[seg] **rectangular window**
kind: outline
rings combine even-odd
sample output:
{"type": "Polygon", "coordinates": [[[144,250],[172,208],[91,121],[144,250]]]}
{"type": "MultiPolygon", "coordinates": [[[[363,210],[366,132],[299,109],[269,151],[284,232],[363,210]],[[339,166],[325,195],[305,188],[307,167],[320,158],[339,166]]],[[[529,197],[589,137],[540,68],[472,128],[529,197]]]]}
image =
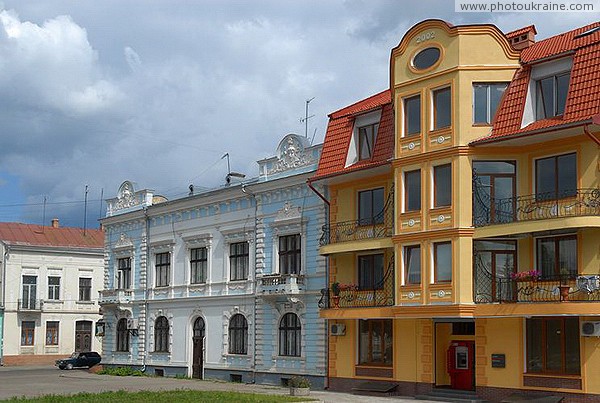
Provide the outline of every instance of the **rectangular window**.
{"type": "Polygon", "coordinates": [[[363,126],[358,129],[359,135],[359,159],[361,160],[370,159],[373,155],[374,147],[377,135],[379,124],[377,123],[372,125],[363,126]]]}
{"type": "Polygon", "coordinates": [[[360,191],[358,194],[358,217],[359,225],[365,225],[380,224],[384,222],[384,216],[383,212],[384,206],[384,188],[371,189],[373,190],[360,191]]]}
{"type": "Polygon", "coordinates": [[[515,219],[516,201],[514,197],[516,190],[516,161],[473,161],[473,174],[474,178],[473,199],[473,219],[475,226],[480,226],[492,223],[506,223],[511,222],[515,219]]]}
{"type": "Polygon", "coordinates": [[[412,97],[404,99],[404,137],[421,134],[421,101],[420,94],[412,97]]]}
{"type": "Polygon", "coordinates": [[[507,87],[507,83],[475,83],[473,86],[473,123],[476,124],[488,125],[492,123],[503,94],[507,87]]]}
{"type": "Polygon", "coordinates": [[[60,300],[60,277],[56,277],[52,276],[53,277],[48,277],[48,299],[51,300],[60,300]]]}
{"type": "Polygon", "coordinates": [[[559,74],[541,79],[536,82],[536,117],[538,120],[563,115],[565,107],[570,79],[570,72],[559,74]]]}
{"type": "Polygon", "coordinates": [[[280,274],[300,274],[301,266],[301,238],[299,234],[289,235],[279,237],[279,270],[280,274]]]}
{"type": "Polygon", "coordinates": [[[37,303],[37,276],[22,276],[23,287],[22,292],[22,300],[21,305],[23,309],[39,309],[39,305],[37,303]]]}
{"type": "Polygon", "coordinates": [[[576,235],[569,235],[560,237],[538,238],[536,241],[537,270],[542,272],[542,277],[549,278],[556,278],[564,274],[565,269],[568,273],[569,278],[573,278],[578,274],[577,259],[577,239],[576,235]]]}
{"type": "Polygon", "coordinates": [[[412,245],[410,246],[404,246],[404,258],[405,280],[405,284],[408,285],[421,284],[421,253],[419,245],[412,245]]]}
{"type": "Polygon", "coordinates": [[[450,206],[452,199],[452,168],[451,163],[434,167],[434,207],[450,206]]]}
{"type": "Polygon", "coordinates": [[[526,320],[527,348],[527,373],[533,373],[563,374],[576,375],[580,374],[580,348],[579,321],[577,317],[553,317],[549,318],[531,318],[526,320]]]}
{"type": "Polygon", "coordinates": [[[164,286],[168,286],[170,281],[170,252],[164,252],[162,253],[156,253],[155,258],[156,286],[159,287],[164,286]]]}
{"type": "Polygon", "coordinates": [[[451,91],[450,87],[449,87],[433,91],[434,124],[433,126],[434,130],[436,130],[448,127],[450,127],[451,123],[451,115],[452,111],[451,106],[451,91]]]}
{"type": "Polygon", "coordinates": [[[47,322],[46,323],[46,345],[58,345],[59,335],[59,322],[57,321],[49,321],[47,322]]]}
{"type": "Polygon", "coordinates": [[[92,278],[79,278],[79,301],[91,301],[92,278]]]}
{"type": "Polygon", "coordinates": [[[131,289],[131,260],[130,256],[125,258],[118,258],[118,289],[131,289]]]}
{"type": "Polygon", "coordinates": [[[21,337],[21,346],[33,346],[34,344],[35,325],[35,321],[22,321],[21,328],[22,326],[21,337]]]}
{"type": "Polygon", "coordinates": [[[358,256],[358,285],[360,290],[370,290],[381,289],[383,288],[384,266],[384,254],[374,254],[372,255],[358,256]]]}
{"type": "Polygon", "coordinates": [[[452,245],[449,241],[447,242],[441,242],[433,244],[434,259],[434,279],[436,283],[445,282],[452,282],[452,245]]]}
{"type": "Polygon", "coordinates": [[[405,190],[405,211],[417,211],[421,210],[421,171],[419,170],[404,172],[405,190]]]}
{"type": "Polygon", "coordinates": [[[190,284],[196,284],[205,283],[207,279],[207,247],[202,247],[200,248],[195,248],[190,250],[190,265],[191,271],[190,284]]]}
{"type": "Polygon", "coordinates": [[[236,243],[230,244],[230,252],[229,256],[230,262],[230,280],[234,281],[239,280],[245,280],[248,278],[249,260],[249,247],[248,242],[240,242],[236,243]]]}
{"type": "Polygon", "coordinates": [[[535,160],[536,180],[536,200],[552,200],[575,196],[577,193],[577,162],[576,153],[572,153],[535,160]]]}
{"type": "Polygon", "coordinates": [[[386,319],[380,320],[359,320],[359,364],[364,365],[378,365],[391,366],[393,363],[393,339],[392,320],[386,319]]]}

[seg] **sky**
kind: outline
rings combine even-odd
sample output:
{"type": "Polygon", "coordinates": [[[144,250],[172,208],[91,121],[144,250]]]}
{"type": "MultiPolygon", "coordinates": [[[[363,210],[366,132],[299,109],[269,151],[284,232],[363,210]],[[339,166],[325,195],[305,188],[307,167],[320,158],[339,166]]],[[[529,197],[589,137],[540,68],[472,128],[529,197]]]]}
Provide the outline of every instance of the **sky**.
{"type": "MultiPolygon", "coordinates": [[[[328,114],[389,87],[389,54],[410,27],[426,18],[440,18],[456,25],[472,23],[493,23],[506,32],[535,23],[539,40],[599,20],[599,13],[455,13],[453,0],[274,0],[270,1],[184,0],[0,0],[0,220],[48,225],[53,217],[59,218],[62,226],[97,228],[105,207],[104,199],[115,197],[120,184],[126,180],[134,182],[137,189],[149,189],[170,199],[187,196],[190,183],[197,189],[223,187],[228,167],[224,154],[228,152],[231,170],[253,177],[259,175],[256,161],[274,155],[279,141],[289,132],[308,136],[315,144],[324,141],[328,114]],[[314,98],[310,103],[308,131],[303,122],[307,100],[314,98]]],[[[600,11],[600,0],[592,1],[600,11]]]]}

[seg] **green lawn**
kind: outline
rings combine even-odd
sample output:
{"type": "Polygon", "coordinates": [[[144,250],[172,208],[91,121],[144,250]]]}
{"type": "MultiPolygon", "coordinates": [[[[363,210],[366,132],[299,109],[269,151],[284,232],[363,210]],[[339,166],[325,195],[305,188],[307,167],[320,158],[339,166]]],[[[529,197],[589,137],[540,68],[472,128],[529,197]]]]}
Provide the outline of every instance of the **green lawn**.
{"type": "Polygon", "coordinates": [[[21,402],[45,402],[49,403],[60,402],[78,402],[95,403],[118,402],[136,403],[157,402],[163,402],[168,401],[169,403],[178,402],[208,402],[212,403],[225,402],[229,403],[234,402],[268,403],[281,402],[299,402],[303,401],[314,400],[309,398],[302,398],[278,395],[269,395],[232,392],[175,390],[173,391],[165,391],[153,392],[149,391],[139,392],[128,392],[122,391],[97,393],[99,394],[83,393],[67,396],[51,395],[34,398],[15,398],[10,400],[21,402]]]}

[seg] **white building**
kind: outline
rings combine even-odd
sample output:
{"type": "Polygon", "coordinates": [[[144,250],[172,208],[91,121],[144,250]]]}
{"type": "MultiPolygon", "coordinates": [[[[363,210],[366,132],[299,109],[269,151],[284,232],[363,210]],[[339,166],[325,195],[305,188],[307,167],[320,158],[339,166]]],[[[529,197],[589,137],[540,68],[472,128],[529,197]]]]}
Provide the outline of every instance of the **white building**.
{"type": "Polygon", "coordinates": [[[44,226],[15,223],[0,223],[0,252],[2,279],[0,295],[4,312],[2,323],[0,359],[3,365],[24,365],[53,363],[56,358],[68,355],[75,351],[95,350],[101,353],[101,340],[95,337],[95,323],[101,319],[97,297],[102,286],[103,272],[103,231],[99,230],[61,227],[55,218],[50,226],[44,226]]]}

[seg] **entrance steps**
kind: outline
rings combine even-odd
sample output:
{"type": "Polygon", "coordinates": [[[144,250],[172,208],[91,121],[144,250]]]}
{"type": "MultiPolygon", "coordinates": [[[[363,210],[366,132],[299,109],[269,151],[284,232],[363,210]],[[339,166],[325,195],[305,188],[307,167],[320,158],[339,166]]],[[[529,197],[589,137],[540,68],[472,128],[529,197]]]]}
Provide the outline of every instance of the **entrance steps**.
{"type": "Polygon", "coordinates": [[[415,396],[415,399],[420,400],[428,400],[445,402],[466,403],[482,403],[487,401],[482,399],[473,391],[469,391],[450,389],[444,389],[438,388],[432,390],[429,394],[423,395],[419,395],[415,396]]]}

